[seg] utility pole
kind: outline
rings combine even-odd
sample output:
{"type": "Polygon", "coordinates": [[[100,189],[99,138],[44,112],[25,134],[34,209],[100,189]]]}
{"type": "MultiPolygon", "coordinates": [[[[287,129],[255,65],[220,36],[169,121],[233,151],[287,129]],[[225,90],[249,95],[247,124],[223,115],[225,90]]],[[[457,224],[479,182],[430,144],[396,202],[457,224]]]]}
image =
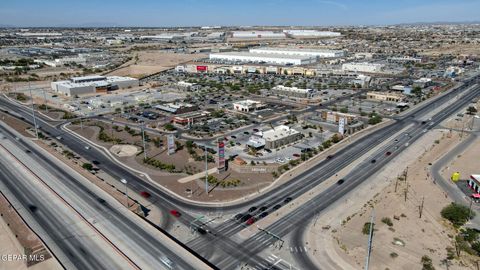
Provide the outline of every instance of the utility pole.
{"type": "Polygon", "coordinates": [[[399,177],[396,178],[395,186],[395,190],[394,190],[396,194],[398,185],[399,177]]]}
{"type": "Polygon", "coordinates": [[[209,187],[208,182],[208,157],[207,146],[205,143],[205,191],[208,196],[208,191],[209,187]]]}
{"type": "Polygon", "coordinates": [[[369,234],[368,243],[367,254],[365,264],[365,270],[368,270],[369,268],[370,259],[372,246],[373,235],[374,219],[374,209],[372,209],[371,219],[370,223],[369,234]]]}
{"type": "Polygon", "coordinates": [[[36,137],[38,140],[38,130],[36,120],[35,113],[34,102],[32,92],[31,86],[30,82],[28,83],[30,95],[31,100],[32,114],[35,131],[36,137]]]}
{"type": "Polygon", "coordinates": [[[83,132],[83,126],[82,117],[80,117],[80,123],[81,129],[83,132]]]}
{"type": "Polygon", "coordinates": [[[146,144],[145,140],[145,136],[144,123],[142,123],[142,138],[144,153],[144,158],[146,161],[147,157],[146,144]]]}
{"type": "Polygon", "coordinates": [[[405,184],[406,184],[404,197],[405,203],[407,199],[408,187],[408,183],[407,179],[408,171],[408,166],[405,171],[405,184]]]}
{"type": "Polygon", "coordinates": [[[469,217],[468,215],[469,221],[472,217],[472,210],[473,198],[470,198],[469,211],[469,217]]]}
{"type": "Polygon", "coordinates": [[[423,195],[421,205],[419,207],[419,218],[423,217],[422,216],[423,209],[424,205],[424,197],[423,195]]]}

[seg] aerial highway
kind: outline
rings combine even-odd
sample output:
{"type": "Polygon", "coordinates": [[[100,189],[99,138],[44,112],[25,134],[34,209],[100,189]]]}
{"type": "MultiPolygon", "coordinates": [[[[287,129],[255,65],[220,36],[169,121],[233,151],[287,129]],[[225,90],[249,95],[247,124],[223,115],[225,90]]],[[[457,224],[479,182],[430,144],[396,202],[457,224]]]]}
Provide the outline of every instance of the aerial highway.
{"type": "Polygon", "coordinates": [[[90,247],[86,244],[81,244],[87,240],[81,237],[75,237],[76,233],[68,231],[72,222],[58,214],[60,206],[42,198],[47,196],[37,194],[35,185],[22,184],[14,179],[22,179],[12,174],[12,169],[6,167],[10,164],[4,160],[0,160],[1,177],[2,181],[13,194],[20,200],[25,208],[32,209],[32,217],[48,235],[59,243],[67,246],[60,246],[57,251],[64,252],[72,265],[82,269],[111,269],[130,268],[153,269],[168,269],[167,260],[174,262],[177,269],[214,269],[214,267],[185,251],[183,247],[178,245],[149,226],[139,222],[140,218],[131,213],[122,205],[101,192],[92,188],[87,181],[67,167],[58,164],[57,160],[47,157],[44,152],[31,142],[23,139],[21,135],[0,124],[0,132],[3,138],[0,142],[3,148],[13,157],[39,179],[43,181],[57,195],[63,198],[81,216],[105,238],[123,257],[127,258],[131,265],[119,263],[118,266],[115,258],[108,260],[101,249],[90,247]],[[66,241],[57,241],[64,238],[66,241]]]}
{"type": "MultiPolygon", "coordinates": [[[[372,149],[378,141],[383,141],[409,125],[415,124],[415,128],[404,138],[396,139],[400,142],[411,143],[423,134],[423,130],[430,127],[422,126],[419,119],[437,107],[468,89],[468,93],[446,111],[440,113],[431,119],[435,125],[441,117],[445,117],[465,105],[478,94],[478,88],[469,88],[476,82],[472,79],[465,81],[463,85],[432,101],[426,103],[395,119],[394,123],[358,140],[355,145],[341,149],[331,158],[304,172],[290,181],[246,202],[233,205],[224,205],[218,206],[197,204],[184,201],[162,190],[111,160],[97,149],[84,150],[85,142],[55,127],[40,119],[41,129],[52,137],[62,136],[62,142],[68,146],[74,151],[90,160],[96,160],[100,162],[98,166],[118,179],[127,178],[132,185],[132,189],[137,191],[148,190],[152,195],[152,201],[157,200],[156,205],[165,210],[179,208],[194,212],[218,211],[244,213],[251,206],[265,206],[269,208],[282,202],[287,198],[295,199],[348,165],[372,149]]],[[[210,253],[212,245],[220,254],[223,249],[227,256],[214,256],[219,260],[213,260],[214,264],[223,269],[230,269],[239,261],[245,261],[260,265],[266,265],[266,261],[256,256],[265,247],[258,242],[259,235],[241,244],[234,241],[230,238],[245,227],[234,220],[229,220],[217,227],[209,228],[210,233],[195,240],[188,244],[194,251],[210,253]]],[[[404,147],[394,150],[392,155],[368,166],[364,166],[355,171],[355,180],[346,179],[345,184],[332,186],[316,198],[323,204],[317,204],[315,210],[319,211],[348,192],[352,188],[362,182],[371,172],[383,166],[404,147]]],[[[306,204],[286,217],[279,220],[267,229],[277,233],[281,236],[293,230],[295,226],[285,226],[286,219],[291,224],[306,224],[310,217],[311,205],[306,204]]],[[[25,119],[31,122],[29,109],[1,98],[0,106],[19,113],[25,119]]],[[[193,215],[185,215],[181,221],[186,225],[195,218],[193,215]]]]}

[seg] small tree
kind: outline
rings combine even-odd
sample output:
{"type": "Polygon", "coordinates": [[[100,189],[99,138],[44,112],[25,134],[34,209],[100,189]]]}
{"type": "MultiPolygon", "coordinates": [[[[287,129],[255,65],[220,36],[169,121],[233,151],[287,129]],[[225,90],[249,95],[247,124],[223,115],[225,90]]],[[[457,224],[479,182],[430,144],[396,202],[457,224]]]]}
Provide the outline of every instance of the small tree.
{"type": "Polygon", "coordinates": [[[83,163],[82,167],[87,170],[91,171],[93,169],[93,165],[89,163],[83,163]]]}
{"type": "Polygon", "coordinates": [[[472,115],[477,113],[479,111],[473,106],[471,106],[467,108],[467,113],[472,115]]]}
{"type": "Polygon", "coordinates": [[[422,266],[422,270],[434,270],[435,268],[432,263],[432,261],[430,257],[426,255],[423,255],[421,259],[422,266]]]}
{"type": "Polygon", "coordinates": [[[465,224],[467,221],[475,216],[475,213],[468,208],[468,207],[455,203],[451,203],[451,204],[443,208],[441,212],[442,217],[450,221],[455,227],[459,227],[465,224]]]}

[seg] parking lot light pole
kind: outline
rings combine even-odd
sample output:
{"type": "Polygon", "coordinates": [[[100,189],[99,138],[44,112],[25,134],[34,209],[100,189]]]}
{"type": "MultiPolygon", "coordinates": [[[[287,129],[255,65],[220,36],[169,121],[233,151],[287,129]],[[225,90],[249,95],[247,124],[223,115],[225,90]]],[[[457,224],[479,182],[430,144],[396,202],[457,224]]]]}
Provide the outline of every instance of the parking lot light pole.
{"type": "Polygon", "coordinates": [[[122,179],[120,180],[125,186],[125,191],[126,201],[126,205],[127,209],[129,207],[128,202],[128,192],[127,185],[128,181],[126,179],[122,179]]]}

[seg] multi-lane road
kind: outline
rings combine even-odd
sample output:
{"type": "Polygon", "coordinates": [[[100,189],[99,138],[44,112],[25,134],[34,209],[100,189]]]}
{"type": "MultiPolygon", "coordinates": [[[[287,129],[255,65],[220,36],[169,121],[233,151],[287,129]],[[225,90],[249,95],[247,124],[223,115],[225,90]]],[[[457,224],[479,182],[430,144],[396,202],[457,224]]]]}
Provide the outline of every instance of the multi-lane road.
{"type": "Polygon", "coordinates": [[[94,188],[84,179],[69,168],[61,166],[55,159],[47,157],[43,151],[32,142],[22,139],[21,135],[0,124],[0,132],[4,138],[0,141],[1,150],[10,156],[26,169],[36,179],[33,184],[27,182],[24,177],[15,174],[16,170],[3,156],[0,162],[0,179],[14,197],[27,209],[31,209],[31,214],[33,218],[47,235],[59,246],[55,251],[65,255],[58,258],[69,269],[130,269],[134,268],[149,269],[168,269],[164,262],[165,258],[175,262],[175,267],[179,269],[210,269],[215,268],[206,264],[196,257],[188,255],[187,261],[183,254],[187,254],[191,251],[185,249],[144,223],[120,204],[94,188]],[[113,247],[119,253],[114,256],[101,248],[93,246],[91,241],[87,241],[89,233],[84,237],[75,227],[80,223],[84,223],[88,227],[92,228],[113,247]],[[38,186],[42,182],[51,189],[51,193],[63,199],[65,204],[72,207],[67,211],[63,205],[50,200],[48,195],[40,193],[38,186]],[[72,216],[82,216],[81,222],[73,220],[72,216]],[[122,256],[127,262],[121,261],[122,256]]]}
{"type": "MultiPolygon", "coordinates": [[[[99,167],[106,172],[118,179],[127,178],[131,189],[137,191],[148,190],[152,195],[152,202],[165,211],[172,209],[181,209],[191,212],[203,212],[212,211],[232,213],[243,213],[251,206],[266,206],[271,213],[273,205],[282,204],[286,197],[296,198],[318,185],[368,152],[379,142],[385,141],[407,126],[414,125],[407,135],[397,138],[397,142],[392,139],[391,150],[391,155],[385,156],[385,149],[375,154],[378,163],[371,163],[369,159],[364,165],[353,171],[343,184],[331,186],[312,200],[316,204],[308,202],[266,228],[280,236],[284,236],[308,223],[313,213],[317,213],[361,183],[371,174],[386,164],[402,150],[440,121],[466,105],[474,98],[478,96],[478,88],[475,84],[476,80],[471,79],[466,81],[460,86],[446,94],[426,103],[395,119],[394,123],[382,128],[368,136],[361,137],[355,144],[339,150],[331,159],[323,161],[284,184],[250,200],[236,204],[216,206],[187,202],[158,187],[113,161],[100,150],[93,147],[88,150],[84,147],[86,143],[56,127],[49,125],[45,119],[39,119],[42,131],[53,137],[62,136],[61,142],[87,159],[100,161],[99,167]],[[436,108],[463,92],[468,92],[453,105],[432,117],[431,124],[422,125],[423,117],[436,108]],[[401,143],[396,145],[392,143],[401,143]]],[[[232,237],[245,227],[232,219],[216,227],[207,228],[211,232],[186,244],[192,249],[206,256],[214,255],[211,259],[214,264],[222,269],[232,269],[240,261],[247,262],[252,265],[263,266],[269,265],[267,261],[258,255],[263,249],[273,241],[269,236],[260,233],[243,242],[232,237]]],[[[21,115],[27,121],[32,122],[29,109],[1,98],[0,106],[21,115]]],[[[186,212],[179,221],[187,225],[196,218],[186,212]]]]}

